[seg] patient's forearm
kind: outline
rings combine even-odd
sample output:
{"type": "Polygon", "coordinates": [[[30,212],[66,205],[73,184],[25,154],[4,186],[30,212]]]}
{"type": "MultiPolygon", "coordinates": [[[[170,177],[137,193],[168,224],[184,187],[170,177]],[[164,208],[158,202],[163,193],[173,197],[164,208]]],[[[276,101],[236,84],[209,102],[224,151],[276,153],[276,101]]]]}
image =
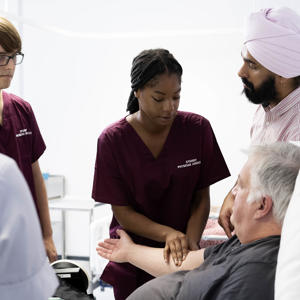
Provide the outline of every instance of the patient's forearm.
{"type": "Polygon", "coordinates": [[[129,248],[127,254],[127,258],[128,262],[144,270],[150,274],[156,277],[166,274],[182,270],[191,270],[199,266],[203,263],[203,257],[204,249],[199,250],[195,251],[190,251],[180,267],[176,266],[171,258],[167,264],[163,258],[163,248],[153,248],[136,244],[132,244],[129,248]]]}

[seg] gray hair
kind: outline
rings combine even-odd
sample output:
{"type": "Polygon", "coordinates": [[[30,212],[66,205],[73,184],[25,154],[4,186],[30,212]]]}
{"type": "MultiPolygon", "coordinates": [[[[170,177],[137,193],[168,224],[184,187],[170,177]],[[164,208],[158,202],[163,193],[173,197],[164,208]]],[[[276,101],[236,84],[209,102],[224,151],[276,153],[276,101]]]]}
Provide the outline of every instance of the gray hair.
{"type": "Polygon", "coordinates": [[[268,195],[272,198],[273,204],[272,212],[275,219],[279,224],[282,224],[294,189],[297,176],[299,172],[300,164],[300,147],[294,145],[289,143],[279,142],[266,145],[259,145],[253,146],[248,150],[249,159],[254,159],[254,165],[251,170],[250,176],[251,188],[250,194],[247,200],[248,202],[252,202],[256,200],[258,196],[268,195]]]}

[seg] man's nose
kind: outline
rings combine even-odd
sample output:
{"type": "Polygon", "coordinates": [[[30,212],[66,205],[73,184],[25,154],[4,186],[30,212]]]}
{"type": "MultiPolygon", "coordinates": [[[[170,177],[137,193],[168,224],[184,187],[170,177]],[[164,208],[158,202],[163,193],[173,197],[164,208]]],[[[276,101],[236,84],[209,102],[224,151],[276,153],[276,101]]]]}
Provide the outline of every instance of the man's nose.
{"type": "Polygon", "coordinates": [[[248,76],[247,67],[245,63],[244,63],[238,72],[238,76],[241,78],[247,78],[248,76]]]}

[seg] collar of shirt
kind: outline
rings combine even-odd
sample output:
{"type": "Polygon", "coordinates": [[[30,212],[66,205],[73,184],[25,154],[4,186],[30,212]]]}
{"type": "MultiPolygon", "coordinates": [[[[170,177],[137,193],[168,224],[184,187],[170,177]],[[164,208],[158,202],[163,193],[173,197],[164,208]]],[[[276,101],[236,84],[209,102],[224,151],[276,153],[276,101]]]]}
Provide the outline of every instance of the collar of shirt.
{"type": "Polygon", "coordinates": [[[266,113],[266,119],[270,121],[271,120],[277,119],[292,108],[292,107],[298,105],[296,104],[300,104],[300,87],[298,87],[292,92],[282,100],[274,107],[270,109],[270,106],[265,107],[264,109],[266,113]]]}

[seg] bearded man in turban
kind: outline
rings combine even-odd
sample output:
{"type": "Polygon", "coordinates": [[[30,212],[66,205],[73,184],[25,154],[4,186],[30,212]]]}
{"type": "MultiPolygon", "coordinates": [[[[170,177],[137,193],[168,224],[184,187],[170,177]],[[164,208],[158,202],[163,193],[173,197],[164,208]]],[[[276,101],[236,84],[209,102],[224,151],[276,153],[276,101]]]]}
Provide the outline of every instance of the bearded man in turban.
{"type": "MultiPolygon", "coordinates": [[[[247,21],[246,30],[246,36],[242,53],[242,57],[244,62],[238,74],[242,79],[244,86],[243,92],[251,103],[260,104],[255,114],[251,131],[251,144],[266,144],[278,141],[300,141],[300,16],[292,10],[285,7],[276,9],[264,9],[250,15],[247,21]]],[[[230,221],[230,217],[232,213],[233,201],[231,190],[226,197],[222,206],[219,217],[219,223],[224,229],[228,237],[231,237],[231,233],[234,229],[230,221]]]]}

